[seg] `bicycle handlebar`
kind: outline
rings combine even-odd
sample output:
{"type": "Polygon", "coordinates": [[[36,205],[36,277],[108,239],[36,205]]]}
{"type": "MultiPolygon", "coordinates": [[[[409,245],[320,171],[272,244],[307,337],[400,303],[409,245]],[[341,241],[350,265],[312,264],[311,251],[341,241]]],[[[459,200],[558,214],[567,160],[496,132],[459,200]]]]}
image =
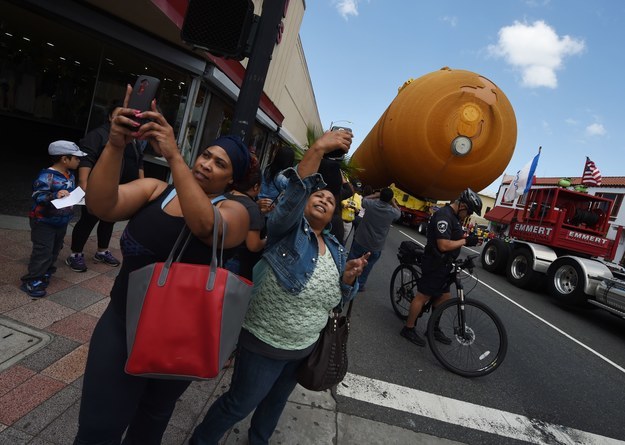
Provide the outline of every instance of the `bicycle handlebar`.
{"type": "Polygon", "coordinates": [[[454,263],[454,268],[456,268],[462,270],[466,269],[467,270],[471,273],[472,273],[475,266],[474,261],[474,260],[480,256],[479,254],[472,254],[465,257],[467,258],[461,259],[456,259],[454,263]]]}

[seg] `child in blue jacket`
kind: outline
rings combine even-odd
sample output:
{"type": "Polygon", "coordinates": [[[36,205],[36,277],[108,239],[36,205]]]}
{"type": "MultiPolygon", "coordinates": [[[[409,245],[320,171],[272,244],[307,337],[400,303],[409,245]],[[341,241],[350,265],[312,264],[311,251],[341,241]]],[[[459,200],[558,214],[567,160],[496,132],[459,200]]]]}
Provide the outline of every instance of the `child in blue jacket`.
{"type": "Polygon", "coordinates": [[[46,295],[46,288],[52,274],[56,271],[55,262],[62,248],[69,221],[73,216],[73,206],[66,207],[57,209],[50,201],[68,196],[76,187],[76,180],[72,171],[78,167],[80,158],[86,155],[74,142],[61,140],[50,143],[48,150],[53,165],[41,171],[33,183],[33,203],[29,215],[33,247],[28,267],[28,273],[21,278],[22,282],[20,289],[32,297],[39,298],[46,295]]]}

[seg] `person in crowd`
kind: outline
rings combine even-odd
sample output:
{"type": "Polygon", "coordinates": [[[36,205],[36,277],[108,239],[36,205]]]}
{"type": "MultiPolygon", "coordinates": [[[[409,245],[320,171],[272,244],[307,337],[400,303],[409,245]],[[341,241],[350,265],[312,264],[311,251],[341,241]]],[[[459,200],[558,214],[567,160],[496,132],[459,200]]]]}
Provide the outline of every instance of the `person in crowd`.
{"type": "Polygon", "coordinates": [[[263,171],[260,191],[258,195],[258,204],[263,214],[266,214],[274,208],[278,197],[285,187],[287,180],[280,172],[294,165],[295,155],[293,149],[287,146],[282,146],[276,150],[272,161],[263,171]]]}
{"type": "MultiPolygon", "coordinates": [[[[357,229],[364,216],[365,212],[365,210],[362,206],[362,199],[361,201],[361,206],[360,210],[355,217],[352,230],[355,232],[357,229]]],[[[361,191],[361,196],[364,197],[372,195],[374,192],[373,188],[369,185],[368,184],[361,187],[362,193],[361,191]]]]}
{"type": "MultiPolygon", "coordinates": [[[[327,189],[333,193],[336,202],[340,203],[353,195],[354,189],[341,170],[341,161],[332,159],[325,158],[320,162],[319,172],[322,176],[324,181],[327,185],[327,189]]],[[[341,217],[342,210],[340,205],[336,205],[331,222],[330,231],[342,244],[345,237],[342,216],[341,217]]]]}
{"type": "Polygon", "coordinates": [[[287,180],[286,192],[278,199],[276,207],[269,215],[267,244],[262,260],[255,266],[253,296],[241,331],[230,389],[211,406],[203,420],[194,431],[190,443],[194,445],[217,444],[225,432],[255,409],[248,435],[250,445],[267,444],[276,426],[290,394],[296,385],[296,371],[301,362],[309,355],[326,323],[330,309],[353,298],[357,289],[356,279],[366,265],[368,254],[347,262],[344,247],[327,229],[337,204],[332,193],[327,190],[321,176],[316,174],[323,154],[339,148],[348,151],[352,135],[345,132],[327,132],[309,148],[296,168],[290,168],[283,172],[287,180]]]}
{"type": "Polygon", "coordinates": [[[471,221],[470,221],[467,226],[467,229],[468,233],[474,233],[476,229],[476,228],[475,224],[471,221]]]}
{"type": "MultiPolygon", "coordinates": [[[[124,433],[124,444],[159,445],[176,402],[189,385],[189,381],[145,378],[124,373],[127,351],[125,318],[129,273],[150,264],[165,261],[185,224],[193,235],[181,259],[185,263],[210,264],[214,224],[213,201],[219,201],[216,205],[228,227],[223,241],[225,259],[229,258],[232,249],[245,241],[249,227],[249,214],[239,202],[219,198],[230,185],[244,176],[249,165],[249,154],[246,146],[237,136],[220,137],[203,150],[191,168],[185,162],[178,148],[172,127],[157,110],[153,100],[150,111],[141,112],[121,107],[113,113],[108,141],[90,175],[86,202],[95,217],[110,221],[129,220],[120,241],[123,258],[121,267],[110,294],[110,303],[102,315],[92,334],[84,377],[77,435],[74,445],[119,444],[124,433]],[[172,184],[152,178],[143,178],[120,185],[119,173],[123,161],[125,148],[133,138],[148,140],[153,148],[168,162],[173,180],[172,184]],[[151,120],[141,126],[134,118],[151,120]]],[[[128,85],[124,104],[127,104],[132,88],[128,85]]]]}
{"type": "Polygon", "coordinates": [[[249,214],[250,221],[248,233],[244,243],[239,247],[235,256],[226,264],[226,268],[237,274],[246,278],[252,281],[252,270],[256,263],[260,260],[266,241],[266,237],[261,237],[261,233],[263,233],[265,228],[265,219],[256,203],[256,199],[260,190],[261,176],[258,159],[253,155],[250,156],[250,167],[246,175],[241,179],[234,183],[230,192],[225,195],[228,199],[232,199],[244,205],[249,214]]]}
{"type": "MultiPolygon", "coordinates": [[[[427,340],[415,329],[417,319],[421,313],[424,304],[430,299],[434,299],[432,305],[436,307],[450,298],[450,289],[449,274],[451,270],[450,260],[457,258],[462,246],[476,246],[479,242],[479,237],[474,234],[466,236],[461,223],[473,213],[481,214],[482,204],[481,199],[472,189],[468,188],[461,193],[459,198],[452,203],[446,205],[435,212],[430,219],[426,234],[427,240],[422,261],[422,277],[419,283],[419,289],[411,303],[406,323],[399,334],[416,345],[425,346],[427,340]]],[[[440,329],[435,328],[434,335],[437,341],[446,344],[451,344],[451,340],[440,329]]]]}
{"type": "Polygon", "coordinates": [[[362,206],[362,196],[358,192],[355,186],[354,191],[352,196],[342,201],[341,204],[342,209],[341,216],[342,216],[344,233],[343,244],[347,246],[347,241],[353,229],[353,223],[362,206]]]}
{"type": "Polygon", "coordinates": [[[383,188],[381,191],[365,197],[362,201],[362,206],[366,212],[354,235],[354,238],[350,249],[349,258],[356,258],[367,252],[371,253],[367,266],[358,279],[359,285],[359,291],[364,291],[366,282],[373,267],[380,257],[392,222],[400,218],[401,212],[394,198],[393,191],[389,188],[383,188]]]}
{"type": "MultiPolygon", "coordinates": [[[[71,255],[66,259],[66,263],[74,272],[84,272],[88,270],[83,252],[84,247],[93,229],[97,225],[97,250],[93,257],[94,261],[116,267],[121,263],[109,250],[109,246],[114,226],[113,222],[101,220],[91,213],[87,207],[83,205],[80,218],[73,228],[71,244],[71,255]]],[[[87,193],[87,184],[90,173],[107,143],[110,131],[112,114],[120,103],[115,103],[108,109],[108,121],[102,125],[87,133],[83,139],[79,141],[80,148],[88,155],[82,158],[78,170],[78,184],[87,193]]],[[[123,184],[144,177],[143,162],[143,152],[139,147],[135,139],[130,139],[124,150],[123,161],[120,168],[120,183],[123,184]]]]}
{"type": "Polygon", "coordinates": [[[59,140],[49,144],[48,151],[53,165],[40,171],[32,186],[33,191],[32,196],[33,202],[29,215],[29,219],[31,230],[32,251],[29,262],[27,274],[21,277],[22,284],[19,288],[30,296],[36,298],[44,297],[51,277],[56,271],[55,263],[62,248],[68,225],[73,215],[73,205],[59,208],[53,205],[52,201],[66,197],[77,187],[73,171],[77,169],[81,158],[86,155],[74,142],[59,140]]]}

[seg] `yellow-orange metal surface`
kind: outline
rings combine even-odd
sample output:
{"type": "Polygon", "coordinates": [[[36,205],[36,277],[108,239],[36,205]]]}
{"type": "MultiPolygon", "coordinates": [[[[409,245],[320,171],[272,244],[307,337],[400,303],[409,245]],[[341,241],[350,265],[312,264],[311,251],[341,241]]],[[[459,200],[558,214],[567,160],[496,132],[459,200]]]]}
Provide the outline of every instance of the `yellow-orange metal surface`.
{"type": "Polygon", "coordinates": [[[466,186],[479,191],[491,184],[504,170],[512,157],[517,137],[516,119],[512,106],[503,92],[489,79],[470,71],[444,68],[405,83],[400,89],[396,97],[352,156],[351,162],[363,170],[358,174],[362,181],[375,187],[383,187],[393,183],[415,196],[443,200],[456,198],[466,186]],[[452,152],[452,141],[459,136],[465,136],[471,140],[472,148],[468,154],[460,157],[452,152]]]}

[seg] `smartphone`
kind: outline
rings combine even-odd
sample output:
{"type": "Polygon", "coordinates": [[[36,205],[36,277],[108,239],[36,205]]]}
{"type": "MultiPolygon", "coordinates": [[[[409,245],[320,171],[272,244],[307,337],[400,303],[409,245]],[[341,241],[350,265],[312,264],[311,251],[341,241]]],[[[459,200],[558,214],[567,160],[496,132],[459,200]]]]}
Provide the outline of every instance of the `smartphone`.
{"type": "MultiPolygon", "coordinates": [[[[337,160],[342,160],[344,157],[346,153],[341,149],[337,149],[324,155],[324,158],[328,159],[337,160]]],[[[334,127],[331,127],[331,131],[347,131],[351,133],[353,129],[346,127],[336,126],[332,126],[334,127]]]]}
{"type": "MultiPolygon", "coordinates": [[[[151,103],[155,96],[161,81],[157,78],[145,75],[141,75],[137,79],[133,88],[128,104],[128,108],[137,109],[141,111],[146,111],[150,110],[151,103]]],[[[142,124],[148,122],[148,119],[142,119],[138,122],[142,124]]]]}

